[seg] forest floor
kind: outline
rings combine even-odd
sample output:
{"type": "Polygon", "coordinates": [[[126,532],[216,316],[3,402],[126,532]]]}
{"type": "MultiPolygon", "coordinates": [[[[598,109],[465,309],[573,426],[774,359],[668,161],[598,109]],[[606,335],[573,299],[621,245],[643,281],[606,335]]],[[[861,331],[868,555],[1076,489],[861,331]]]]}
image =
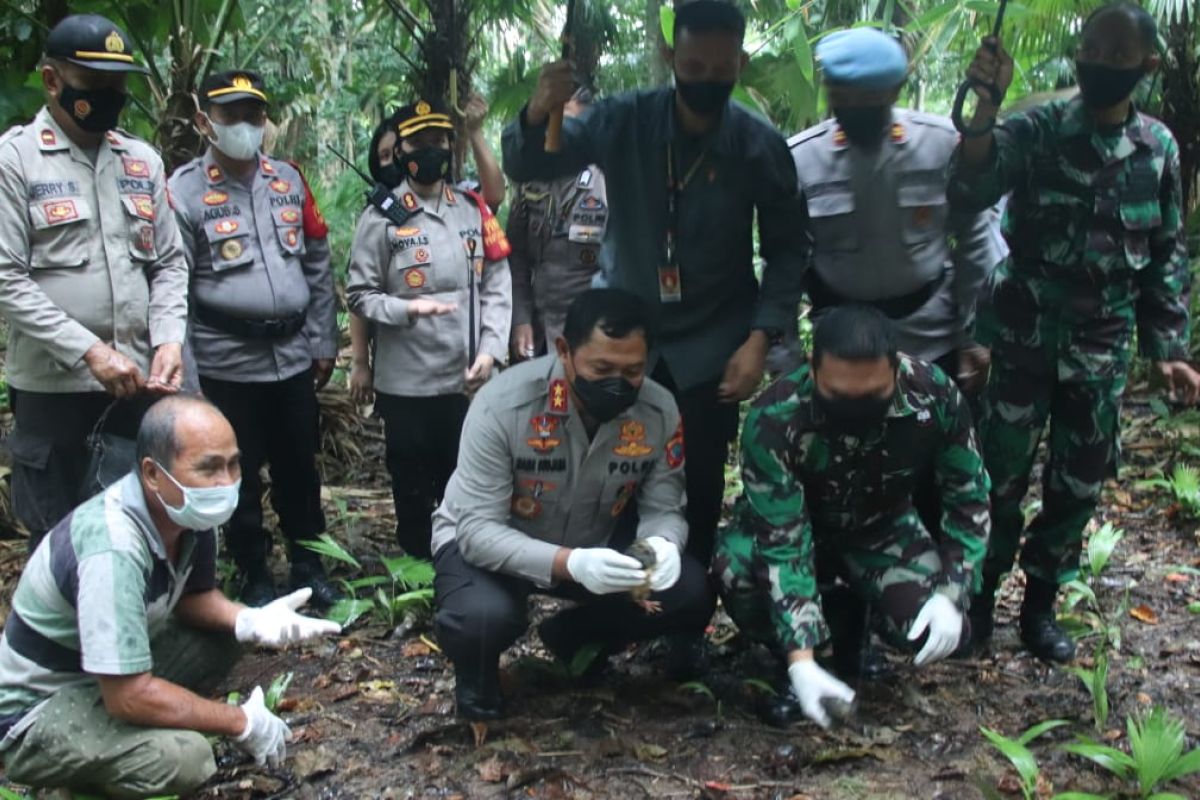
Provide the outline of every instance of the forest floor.
{"type": "MultiPolygon", "coordinates": [[[[368,614],[340,638],[281,653],[255,652],[243,659],[220,693],[243,692],[293,673],[278,709],[296,736],[281,769],[258,769],[225,743],[217,744],[219,773],[196,798],[759,798],[843,800],[854,798],[968,798],[1022,795],[1017,773],[979,732],[984,725],[1012,738],[1045,719],[1068,720],[1030,745],[1042,767],[1032,794],[1043,799],[1068,790],[1114,795],[1123,787],[1089,762],[1058,749],[1082,733],[1128,750],[1125,719],[1161,705],[1185,721],[1189,747],[1200,741],[1200,561],[1197,522],[1162,489],[1139,486],[1138,481],[1170,471],[1178,461],[1200,462],[1196,412],[1167,419],[1162,406],[1135,395],[1126,405],[1122,478],[1107,489],[1102,514],[1090,531],[1108,521],[1125,532],[1106,570],[1091,582],[1111,638],[1121,639],[1110,655],[1111,717],[1097,732],[1090,696],[1074,673],[1039,662],[1020,649],[1015,630],[1021,578],[1009,577],[998,604],[997,635],[990,652],[976,659],[947,661],[919,671],[897,653],[887,652],[892,674],[861,686],[856,722],[828,733],[806,723],[783,731],[764,726],[753,713],[767,675],[758,660],[742,649],[728,620],[720,612],[709,631],[714,663],[701,681],[681,686],[659,678],[660,648],[650,643],[618,655],[600,685],[579,686],[551,662],[532,630],[506,657],[503,664],[513,717],[489,727],[482,743],[453,713],[453,673],[426,624],[395,630],[368,614]]],[[[331,534],[369,568],[392,549],[391,504],[377,428],[367,424],[350,447],[355,461],[353,484],[327,486],[331,534]]],[[[23,556],[23,541],[0,542],[0,591],[9,596],[23,556]]],[[[1100,635],[1094,630],[1080,642],[1079,666],[1090,667],[1100,635]]],[[[1183,797],[1200,798],[1200,781],[1196,775],[1168,787],[1183,797]]],[[[534,599],[534,621],[551,612],[556,601],[534,599]]],[[[1086,599],[1074,609],[1082,625],[1106,626],[1085,612],[1086,599]]]]}

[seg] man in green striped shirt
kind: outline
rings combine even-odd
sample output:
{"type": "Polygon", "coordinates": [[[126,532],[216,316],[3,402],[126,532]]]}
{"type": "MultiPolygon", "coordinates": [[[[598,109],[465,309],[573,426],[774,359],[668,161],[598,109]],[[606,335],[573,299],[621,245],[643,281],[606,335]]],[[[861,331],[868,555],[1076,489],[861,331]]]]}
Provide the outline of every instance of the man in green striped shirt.
{"type": "Polygon", "coordinates": [[[334,623],[302,617],[295,612],[308,598],[308,588],[258,609],[230,602],[216,587],[216,528],[228,519],[236,505],[240,478],[239,453],[232,428],[216,408],[198,397],[178,396],[159,401],[145,416],[138,434],[138,468],[126,478],[77,507],[41,541],[22,574],[0,642],[0,752],[7,779],[43,788],[61,787],[121,798],[183,793],[199,787],[216,769],[205,734],[226,735],[260,763],[282,760],[288,727],[265,708],[259,687],[241,707],[205,699],[192,691],[213,688],[237,658],[240,642],[278,646],[341,629],[334,623]]]}

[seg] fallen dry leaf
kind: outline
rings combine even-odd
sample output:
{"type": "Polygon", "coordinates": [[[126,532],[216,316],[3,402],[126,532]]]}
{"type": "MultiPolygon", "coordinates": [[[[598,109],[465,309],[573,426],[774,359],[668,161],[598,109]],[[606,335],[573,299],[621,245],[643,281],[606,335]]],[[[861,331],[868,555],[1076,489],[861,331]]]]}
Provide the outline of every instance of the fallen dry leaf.
{"type": "Polygon", "coordinates": [[[1136,697],[1140,705],[1149,706],[1153,704],[1153,699],[1147,694],[1143,692],[1139,692],[1136,697]]]}
{"type": "Polygon", "coordinates": [[[1165,576],[1165,581],[1173,583],[1186,583],[1190,581],[1190,576],[1185,574],[1177,573],[1170,573],[1165,576]]]}
{"type": "Polygon", "coordinates": [[[401,651],[401,656],[407,658],[422,657],[431,655],[432,650],[427,644],[420,640],[412,640],[405,643],[401,651]]]}
{"type": "Polygon", "coordinates": [[[498,755],[493,755],[492,757],[479,763],[477,767],[481,780],[490,783],[498,783],[506,779],[510,771],[509,766],[500,760],[498,755]]]}
{"type": "Polygon", "coordinates": [[[482,747],[488,735],[488,723],[479,721],[471,721],[470,726],[473,735],[474,743],[476,748],[482,747]]]}
{"type": "Polygon", "coordinates": [[[1144,623],[1152,625],[1157,625],[1159,621],[1157,614],[1151,608],[1144,604],[1130,608],[1130,616],[1144,623]]]}
{"type": "Polygon", "coordinates": [[[360,690],[357,686],[345,686],[334,695],[333,700],[335,702],[339,702],[350,698],[358,694],[360,690]]]}
{"type": "Polygon", "coordinates": [[[637,743],[634,748],[634,754],[640,760],[655,760],[665,758],[669,752],[666,748],[659,745],[647,743],[637,743]]]}

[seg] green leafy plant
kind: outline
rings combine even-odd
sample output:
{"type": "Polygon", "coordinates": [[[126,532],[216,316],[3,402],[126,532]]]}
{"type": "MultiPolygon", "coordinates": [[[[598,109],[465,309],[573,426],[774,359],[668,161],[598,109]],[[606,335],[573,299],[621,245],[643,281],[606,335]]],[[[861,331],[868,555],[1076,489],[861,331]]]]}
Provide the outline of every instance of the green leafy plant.
{"type": "MultiPolygon", "coordinates": [[[[386,573],[339,581],[347,597],[332,606],[327,614],[328,618],[346,627],[351,625],[368,613],[378,622],[394,627],[409,614],[427,612],[432,603],[434,570],[430,562],[408,556],[392,558],[384,556],[379,559],[386,573]]],[[[323,534],[316,539],[300,542],[304,546],[321,555],[360,570],[364,569],[361,562],[329,534],[323,534]]]]}
{"type": "Polygon", "coordinates": [[[1092,579],[1098,578],[1108,565],[1116,546],[1124,536],[1124,529],[1117,528],[1111,522],[1107,522],[1089,537],[1086,552],[1087,562],[1092,579]]]}
{"type": "Polygon", "coordinates": [[[1126,725],[1129,743],[1129,752],[1082,737],[1076,742],[1063,745],[1061,750],[1087,759],[1105,769],[1125,783],[1143,800],[1183,800],[1183,796],[1161,790],[1164,785],[1189,775],[1200,773],[1200,748],[1184,753],[1186,733],[1184,722],[1157,705],[1145,715],[1128,717],[1126,725]]]}
{"type": "Polygon", "coordinates": [[[1094,724],[1097,732],[1101,733],[1105,731],[1110,711],[1110,704],[1107,684],[1109,664],[1107,649],[1100,645],[1097,649],[1093,659],[1093,668],[1089,669],[1082,667],[1069,667],[1068,671],[1080,679],[1092,698],[1094,724]]]}
{"type": "Polygon", "coordinates": [[[562,681],[574,681],[583,677],[602,654],[604,647],[598,643],[588,643],[578,648],[574,653],[570,661],[565,662],[556,658],[549,661],[538,658],[523,658],[518,661],[521,666],[562,681]]]}
{"type": "Polygon", "coordinates": [[[1154,478],[1141,481],[1136,485],[1140,488],[1157,488],[1169,490],[1180,511],[1192,519],[1200,519],[1200,471],[1191,465],[1179,463],[1174,468],[1169,478],[1154,478]]]}
{"type": "Polygon", "coordinates": [[[0,786],[0,800],[26,800],[27,796],[9,789],[0,786]]]}
{"type": "Polygon", "coordinates": [[[1033,753],[1029,748],[1029,743],[1051,730],[1069,723],[1065,720],[1047,720],[1033,726],[1016,738],[1010,738],[986,726],[981,726],[980,731],[996,750],[1008,759],[1017,772],[1020,782],[1020,787],[1025,800],[1033,800],[1036,794],[1040,768],[1033,753]]]}
{"type": "Polygon", "coordinates": [[[294,672],[286,672],[278,675],[273,679],[265,694],[264,701],[266,708],[273,713],[275,713],[294,677],[294,672]]]}
{"type": "Polygon", "coordinates": [[[715,713],[715,719],[719,724],[723,719],[723,706],[722,702],[708,685],[700,681],[689,681],[681,684],[677,687],[679,691],[684,691],[705,696],[714,703],[715,713]]]}

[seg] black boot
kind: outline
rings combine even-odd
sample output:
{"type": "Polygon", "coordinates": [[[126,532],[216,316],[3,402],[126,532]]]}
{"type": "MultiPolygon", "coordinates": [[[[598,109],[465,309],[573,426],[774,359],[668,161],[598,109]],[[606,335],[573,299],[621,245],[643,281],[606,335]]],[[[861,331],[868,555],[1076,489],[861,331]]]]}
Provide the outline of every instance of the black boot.
{"type": "Polygon", "coordinates": [[[243,582],[239,597],[240,601],[250,607],[262,607],[277,598],[276,588],[268,566],[264,558],[240,564],[240,570],[243,576],[243,582]]]}
{"type": "Polygon", "coordinates": [[[312,593],[309,604],[318,610],[325,610],[343,598],[342,593],[329,581],[324,568],[319,558],[293,557],[290,574],[290,589],[294,591],[303,588],[312,588],[312,593]]]}
{"type": "Polygon", "coordinates": [[[611,647],[586,640],[566,613],[561,612],[539,623],[538,632],[542,642],[558,662],[568,669],[570,677],[586,685],[597,683],[607,669],[609,656],[613,653],[611,647]],[[594,654],[587,663],[583,663],[583,653],[585,648],[594,654]]]}
{"type": "Polygon", "coordinates": [[[805,719],[799,700],[794,693],[790,680],[785,678],[774,683],[775,692],[767,696],[757,705],[755,710],[757,715],[765,724],[779,728],[786,728],[805,719]]]}
{"type": "Polygon", "coordinates": [[[1057,623],[1054,609],[1058,588],[1057,584],[1028,576],[1020,618],[1020,638],[1030,652],[1040,659],[1060,663],[1067,663],[1074,659],[1076,650],[1074,642],[1057,623]]]}
{"type": "Polygon", "coordinates": [[[506,716],[502,695],[499,685],[498,664],[487,670],[481,670],[477,666],[461,669],[456,665],[455,671],[456,679],[456,711],[459,717],[471,721],[489,721],[501,719],[506,716]]]}
{"type": "Polygon", "coordinates": [[[954,655],[961,656],[983,649],[991,640],[994,629],[994,615],[995,595],[1000,581],[1001,575],[984,573],[979,594],[972,597],[968,614],[970,629],[970,637],[966,643],[966,647],[960,647],[954,655]]]}

